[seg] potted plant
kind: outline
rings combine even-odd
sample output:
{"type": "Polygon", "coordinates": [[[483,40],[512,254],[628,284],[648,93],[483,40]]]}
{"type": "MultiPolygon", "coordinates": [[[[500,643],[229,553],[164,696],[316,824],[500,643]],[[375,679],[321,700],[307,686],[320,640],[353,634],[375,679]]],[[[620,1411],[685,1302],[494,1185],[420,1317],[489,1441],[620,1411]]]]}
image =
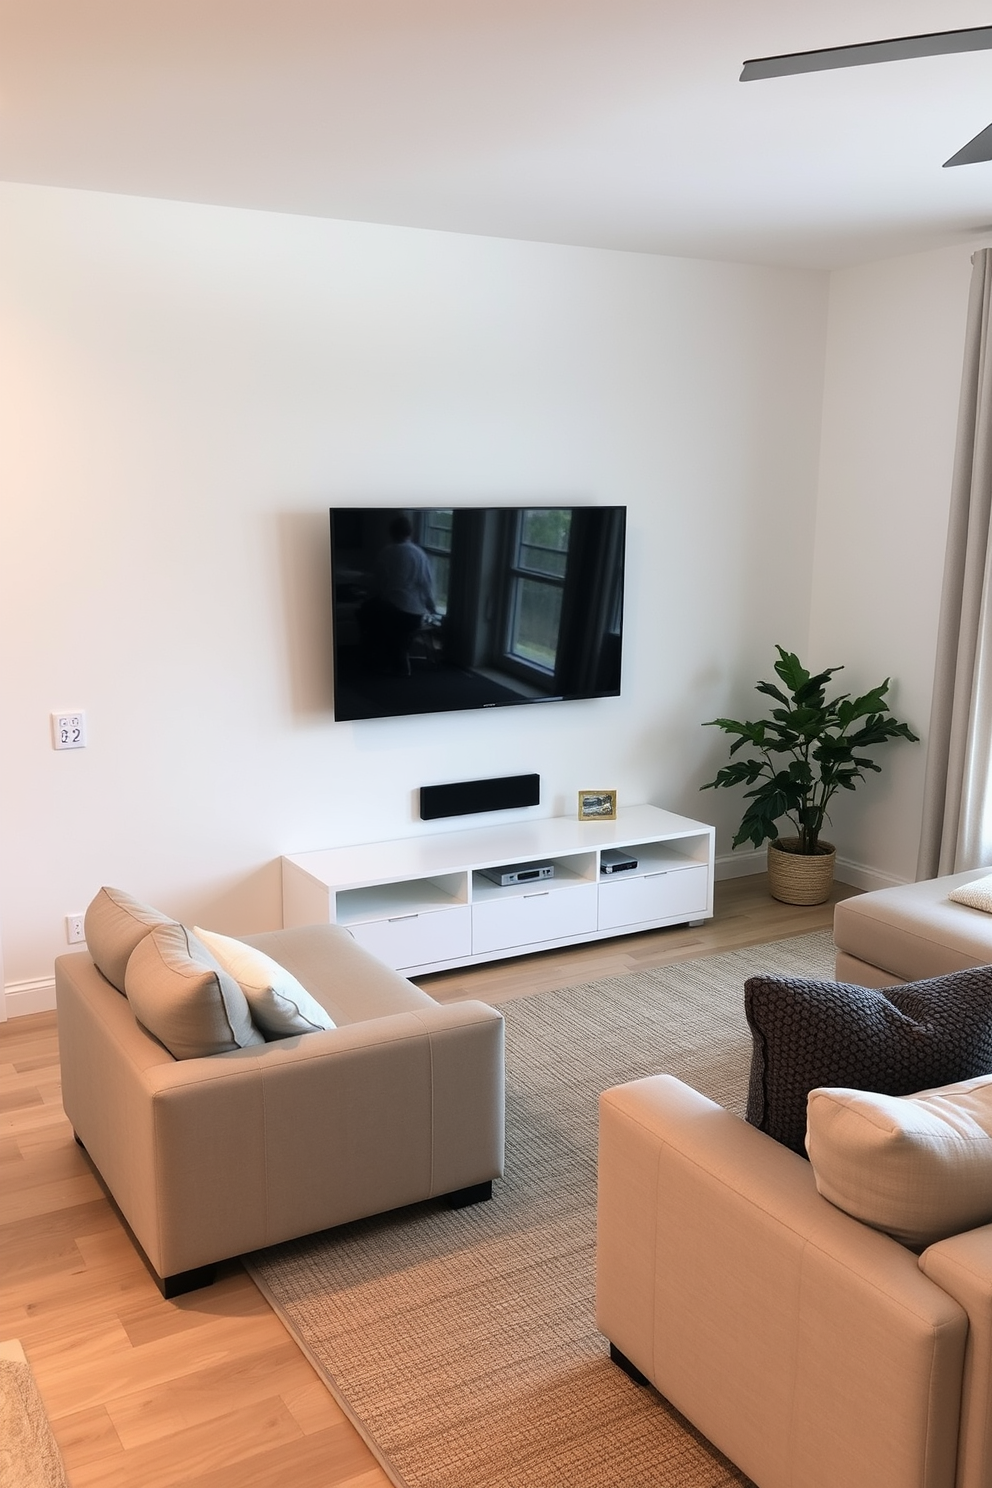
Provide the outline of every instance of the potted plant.
{"type": "Polygon", "coordinates": [[[736,737],[730,751],[731,757],[749,745],[753,752],[724,766],[702,789],[746,785],[747,806],[732,847],[751,842],[755,848],[768,841],[769,888],[774,898],[793,904],[817,904],[830,897],[836,849],[820,838],[830,801],[839,789],[853,790],[866,771],[881,769],[864,751],[899,736],[914,742],[919,737],[887,711],[888,679],[856,699],[845,693],[827,700],[825,689],[838,666],[811,676],[794,654],[777,645],[778,657],[773,667],[784,687],[760,680],[755,689],[775,701],[769,717],[755,722],[716,718],[703,726],[715,726],[736,737]],[[797,835],[780,838],[777,823],[783,816],[790,821],[797,835]]]}

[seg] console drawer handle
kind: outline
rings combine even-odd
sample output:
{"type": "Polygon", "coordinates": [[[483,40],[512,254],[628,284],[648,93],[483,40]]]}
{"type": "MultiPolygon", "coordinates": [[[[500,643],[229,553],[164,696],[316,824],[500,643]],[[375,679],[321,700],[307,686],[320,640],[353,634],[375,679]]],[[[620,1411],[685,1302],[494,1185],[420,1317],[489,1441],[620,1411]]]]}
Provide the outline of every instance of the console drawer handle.
{"type": "Polygon", "coordinates": [[[389,918],[389,923],[397,923],[408,920],[419,918],[419,914],[415,912],[409,914],[392,917],[389,918]]]}
{"type": "Polygon", "coordinates": [[[526,894],[522,897],[526,899],[541,897],[548,897],[551,891],[540,891],[533,893],[526,894]]]}
{"type": "Polygon", "coordinates": [[[668,870],[657,870],[643,875],[647,878],[651,878],[661,876],[667,876],[668,870]]]}

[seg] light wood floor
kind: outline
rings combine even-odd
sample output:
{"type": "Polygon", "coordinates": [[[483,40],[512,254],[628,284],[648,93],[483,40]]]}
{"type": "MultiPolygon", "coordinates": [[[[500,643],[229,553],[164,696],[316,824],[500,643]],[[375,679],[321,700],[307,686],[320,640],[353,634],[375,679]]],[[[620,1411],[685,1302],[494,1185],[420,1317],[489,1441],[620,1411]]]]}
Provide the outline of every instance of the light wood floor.
{"type": "MultiPolygon", "coordinates": [[[[388,1488],[387,1478],[238,1263],[226,1264],[215,1285],[171,1302],[163,1301],[70,1133],[61,1105],[55,1013],[43,1013],[0,1024],[0,1339],[19,1338],[33,1368],[74,1488],[338,1488],[388,1488]]],[[[664,930],[421,979],[432,994],[445,1001],[468,997],[494,1001],[800,934],[831,925],[832,903],[807,910],[781,905],[768,898],[764,875],[718,883],[716,915],[701,928],[664,930]]],[[[856,892],[838,883],[834,899],[856,892]]]]}

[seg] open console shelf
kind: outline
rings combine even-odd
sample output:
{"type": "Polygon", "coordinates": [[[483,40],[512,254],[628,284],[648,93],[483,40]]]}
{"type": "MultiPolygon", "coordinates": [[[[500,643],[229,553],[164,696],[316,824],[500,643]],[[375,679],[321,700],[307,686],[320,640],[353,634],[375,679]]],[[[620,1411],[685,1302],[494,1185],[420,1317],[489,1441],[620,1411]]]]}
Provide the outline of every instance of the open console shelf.
{"type": "Polygon", "coordinates": [[[282,858],[284,925],[329,922],[347,926],[358,941],[394,968],[413,975],[686,922],[698,922],[713,915],[714,828],[646,804],[626,809],[612,822],[583,822],[570,818],[550,818],[491,827],[426,834],[400,840],[297,854],[282,858]],[[535,864],[550,865],[554,875],[502,885],[486,875],[485,870],[535,864]],[[601,855],[617,847],[636,860],[636,868],[606,873],[601,855]]]}

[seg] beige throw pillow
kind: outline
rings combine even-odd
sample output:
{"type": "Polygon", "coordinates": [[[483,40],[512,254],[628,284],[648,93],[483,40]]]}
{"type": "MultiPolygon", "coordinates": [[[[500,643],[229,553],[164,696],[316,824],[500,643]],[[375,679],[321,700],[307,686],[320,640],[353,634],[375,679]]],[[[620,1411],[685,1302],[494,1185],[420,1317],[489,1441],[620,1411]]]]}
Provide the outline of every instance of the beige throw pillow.
{"type": "Polygon", "coordinates": [[[948,899],[987,913],[992,913],[992,875],[988,875],[960,886],[949,894],[948,899]]]}
{"type": "Polygon", "coordinates": [[[945,1237],[992,1221],[992,1076],[986,1075],[910,1096],[895,1097],[841,1088],[820,1088],[809,1092],[807,1148],[819,1193],[845,1212],[918,1250],[945,1237]]]}
{"type": "Polygon", "coordinates": [[[130,956],[137,944],[157,925],[175,923],[171,918],[118,889],[102,887],[86,911],[84,919],[85,936],[90,956],[105,978],[123,993],[125,989],[125,971],[130,956]]]}
{"type": "Polygon", "coordinates": [[[238,983],[248,1002],[255,1025],[267,1035],[276,1038],[329,1029],[336,1027],[332,1018],[292,974],[264,953],[236,939],[196,926],[195,933],[221,965],[238,983]]]}
{"type": "Polygon", "coordinates": [[[178,1059],[198,1058],[264,1043],[263,1035],[253,1026],[247,1002],[237,982],[227,974],[191,931],[177,923],[156,926],[136,946],[128,962],[124,989],[138,1021],[178,1059]]]}

